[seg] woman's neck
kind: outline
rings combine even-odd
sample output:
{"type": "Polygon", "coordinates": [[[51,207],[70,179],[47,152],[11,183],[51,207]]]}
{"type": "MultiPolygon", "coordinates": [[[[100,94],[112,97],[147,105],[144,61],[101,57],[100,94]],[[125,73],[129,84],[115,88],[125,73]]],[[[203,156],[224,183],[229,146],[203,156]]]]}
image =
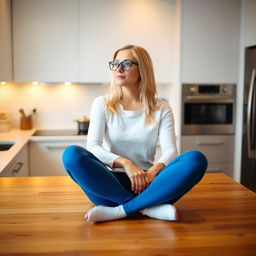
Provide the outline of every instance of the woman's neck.
{"type": "Polygon", "coordinates": [[[139,95],[139,91],[137,90],[130,90],[127,88],[123,87],[123,95],[121,99],[120,103],[126,111],[127,110],[138,110],[142,108],[142,103],[140,101],[139,95]]]}

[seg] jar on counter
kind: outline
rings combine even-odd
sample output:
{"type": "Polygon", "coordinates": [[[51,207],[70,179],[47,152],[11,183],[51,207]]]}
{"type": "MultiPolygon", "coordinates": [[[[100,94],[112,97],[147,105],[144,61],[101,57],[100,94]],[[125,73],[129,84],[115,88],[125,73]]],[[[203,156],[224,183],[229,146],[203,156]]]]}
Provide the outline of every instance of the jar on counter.
{"type": "Polygon", "coordinates": [[[11,129],[10,120],[6,114],[7,113],[1,112],[0,113],[0,132],[7,132],[11,129]]]}

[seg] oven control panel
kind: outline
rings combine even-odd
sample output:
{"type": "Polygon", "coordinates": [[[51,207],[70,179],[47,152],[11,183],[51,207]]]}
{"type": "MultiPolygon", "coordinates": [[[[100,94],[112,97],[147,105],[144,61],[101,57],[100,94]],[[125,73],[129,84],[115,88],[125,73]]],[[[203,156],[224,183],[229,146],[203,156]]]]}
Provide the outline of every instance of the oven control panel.
{"type": "Polygon", "coordinates": [[[233,84],[185,84],[181,85],[183,86],[182,90],[183,90],[182,94],[185,95],[234,95],[235,93],[235,85],[233,84]]]}

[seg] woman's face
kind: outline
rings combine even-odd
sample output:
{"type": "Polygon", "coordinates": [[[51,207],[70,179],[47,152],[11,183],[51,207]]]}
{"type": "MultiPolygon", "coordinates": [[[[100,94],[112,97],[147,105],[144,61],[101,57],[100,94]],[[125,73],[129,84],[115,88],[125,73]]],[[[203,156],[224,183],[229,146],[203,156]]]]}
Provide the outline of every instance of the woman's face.
{"type": "MultiPolygon", "coordinates": [[[[139,69],[138,65],[133,64],[130,70],[129,71],[125,71],[123,66],[121,64],[116,71],[112,71],[112,80],[113,78],[115,84],[118,85],[122,86],[126,86],[128,87],[134,85],[138,85],[140,81],[140,76],[139,69]]],[[[133,55],[132,54],[131,50],[127,49],[126,49],[118,52],[116,57],[115,60],[115,61],[122,62],[127,60],[130,61],[137,63],[137,62],[133,55]]]]}

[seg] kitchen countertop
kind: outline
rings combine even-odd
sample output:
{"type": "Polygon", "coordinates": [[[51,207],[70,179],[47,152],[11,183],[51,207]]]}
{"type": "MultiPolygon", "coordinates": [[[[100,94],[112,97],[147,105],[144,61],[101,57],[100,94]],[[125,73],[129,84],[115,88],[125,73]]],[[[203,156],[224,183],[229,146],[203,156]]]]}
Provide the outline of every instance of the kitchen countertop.
{"type": "Polygon", "coordinates": [[[86,139],[87,135],[78,135],[76,130],[61,129],[37,129],[37,130],[36,134],[30,137],[30,141],[38,141],[36,142],[45,141],[80,141],[84,139],[86,139]]]}
{"type": "Polygon", "coordinates": [[[45,141],[77,141],[81,140],[86,139],[86,135],[76,135],[74,129],[74,134],[70,133],[72,130],[46,129],[35,129],[28,130],[12,129],[8,132],[0,132],[0,141],[3,142],[15,142],[15,144],[8,150],[4,151],[0,151],[0,171],[1,173],[4,169],[11,161],[29,141],[38,141],[36,142],[45,141]],[[38,136],[32,136],[36,131],[40,131],[42,135],[38,136]],[[65,135],[65,133],[59,133],[62,135],[58,135],[59,130],[60,131],[68,131],[70,135],[65,135]],[[44,134],[45,131],[49,132],[50,130],[51,134],[52,135],[47,135],[47,133],[44,134]],[[56,132],[56,134],[53,133],[56,132]]]}
{"type": "Polygon", "coordinates": [[[4,151],[0,151],[0,172],[4,171],[3,170],[11,161],[20,151],[26,144],[29,140],[32,135],[35,131],[35,129],[27,130],[12,129],[8,132],[1,132],[0,135],[0,141],[3,142],[15,142],[15,144],[8,150],[4,151]]]}
{"type": "Polygon", "coordinates": [[[123,219],[94,225],[84,220],[84,213],[93,206],[76,183],[69,176],[49,177],[13,177],[0,179],[0,255],[32,256],[53,255],[57,256],[84,255],[112,256],[123,255],[142,255],[146,256],[159,255],[171,255],[238,256],[255,255],[256,247],[256,194],[250,191],[230,178],[223,174],[206,174],[197,186],[190,191],[175,204],[181,216],[180,220],[176,222],[163,221],[146,217],[139,214],[135,214],[123,219]]]}

